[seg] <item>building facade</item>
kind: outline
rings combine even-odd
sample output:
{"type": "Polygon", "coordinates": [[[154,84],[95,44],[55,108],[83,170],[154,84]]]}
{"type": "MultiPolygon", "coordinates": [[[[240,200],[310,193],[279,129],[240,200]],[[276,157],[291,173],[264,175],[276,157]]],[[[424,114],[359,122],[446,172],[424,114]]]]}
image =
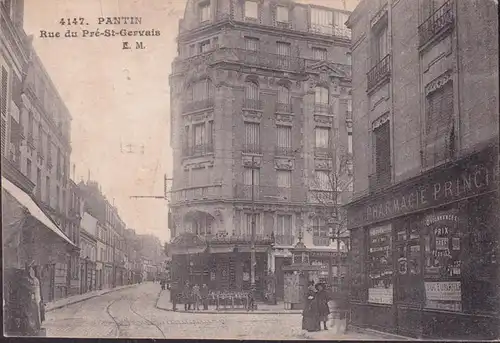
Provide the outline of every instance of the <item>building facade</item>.
{"type": "Polygon", "coordinates": [[[352,77],[354,153],[354,198],[347,208],[351,238],[351,324],[415,337],[484,339],[498,337],[498,226],[498,31],[497,5],[489,1],[400,0],[396,1],[362,1],[349,18],[348,25],[352,30],[352,77]]]}
{"type": "Polygon", "coordinates": [[[173,241],[169,248],[172,253],[173,278],[208,284],[211,289],[250,289],[250,257],[252,226],[255,222],[256,286],[262,292],[266,275],[277,272],[279,295],[284,287],[282,265],[292,262],[290,250],[301,238],[308,248],[321,252],[332,251],[336,245],[331,245],[326,217],[331,208],[318,200],[325,194],[333,193],[328,181],[331,173],[346,160],[350,141],[347,122],[350,105],[350,64],[349,60],[350,32],[344,25],[350,12],[286,1],[203,1],[189,0],[179,26],[178,49],[179,55],[172,64],[171,87],[171,144],[174,156],[173,182],[170,203],[173,241]]]}
{"type": "MultiPolygon", "coordinates": [[[[42,63],[37,55],[23,29],[24,1],[2,0],[0,4],[1,20],[1,58],[1,75],[0,94],[2,175],[6,178],[6,190],[20,206],[29,210],[28,221],[19,229],[18,234],[25,235],[24,242],[16,247],[17,263],[5,267],[13,267],[21,261],[33,266],[36,274],[40,280],[42,296],[46,302],[58,299],[70,294],[71,282],[70,262],[73,256],[78,256],[78,247],[68,237],[68,192],[69,176],[67,172],[71,150],[69,133],[71,117],[42,63]],[[30,211],[30,207],[38,210],[30,211]]],[[[10,216],[17,211],[8,204],[3,210],[3,223],[15,223],[10,216]]]]}
{"type": "Polygon", "coordinates": [[[97,219],[93,217],[88,213],[84,212],[81,219],[80,240],[80,282],[81,293],[83,293],[98,289],[99,283],[97,273],[97,263],[98,259],[97,252],[98,249],[97,244],[97,219]]]}

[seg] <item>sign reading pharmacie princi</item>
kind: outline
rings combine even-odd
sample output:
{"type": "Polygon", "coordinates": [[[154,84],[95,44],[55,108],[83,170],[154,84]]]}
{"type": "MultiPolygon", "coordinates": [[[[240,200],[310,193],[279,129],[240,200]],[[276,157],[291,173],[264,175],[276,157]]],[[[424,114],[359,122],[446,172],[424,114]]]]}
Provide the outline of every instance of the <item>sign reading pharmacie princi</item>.
{"type": "Polygon", "coordinates": [[[358,202],[348,206],[348,224],[350,228],[362,226],[388,219],[416,211],[445,204],[465,198],[482,194],[495,189],[497,179],[496,168],[496,162],[491,153],[487,155],[488,150],[447,168],[442,168],[425,175],[409,180],[403,185],[394,187],[384,194],[368,197],[358,202]]]}

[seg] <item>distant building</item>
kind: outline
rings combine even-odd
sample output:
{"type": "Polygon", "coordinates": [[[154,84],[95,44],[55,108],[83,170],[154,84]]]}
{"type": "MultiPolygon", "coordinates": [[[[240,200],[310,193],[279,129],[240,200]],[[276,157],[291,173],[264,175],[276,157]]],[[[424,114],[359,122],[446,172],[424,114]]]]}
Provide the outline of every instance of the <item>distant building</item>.
{"type": "Polygon", "coordinates": [[[347,25],[352,28],[352,75],[354,154],[354,198],[347,208],[352,246],[350,324],[421,338],[481,340],[492,339],[499,337],[498,264],[499,249],[498,138],[499,111],[498,58],[498,2],[477,0],[458,1],[430,0],[369,1],[363,0],[350,17],[347,25]]]}
{"type": "Polygon", "coordinates": [[[98,222],[96,218],[85,212],[83,215],[81,222],[80,237],[80,259],[81,271],[80,275],[81,287],[81,293],[83,293],[98,289],[97,270],[97,262],[98,256],[97,252],[98,248],[97,239],[97,228],[98,222]]]}

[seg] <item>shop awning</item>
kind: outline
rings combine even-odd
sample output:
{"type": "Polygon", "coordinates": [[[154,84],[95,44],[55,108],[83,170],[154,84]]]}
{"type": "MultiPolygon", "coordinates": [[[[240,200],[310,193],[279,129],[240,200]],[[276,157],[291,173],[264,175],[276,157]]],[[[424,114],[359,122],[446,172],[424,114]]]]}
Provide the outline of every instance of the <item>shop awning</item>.
{"type": "Polygon", "coordinates": [[[69,244],[74,247],[76,247],[66,235],[61,230],[39,207],[31,197],[25,192],[4,177],[2,175],[2,188],[6,191],[18,201],[21,205],[27,209],[32,216],[56,234],[69,244]]]}

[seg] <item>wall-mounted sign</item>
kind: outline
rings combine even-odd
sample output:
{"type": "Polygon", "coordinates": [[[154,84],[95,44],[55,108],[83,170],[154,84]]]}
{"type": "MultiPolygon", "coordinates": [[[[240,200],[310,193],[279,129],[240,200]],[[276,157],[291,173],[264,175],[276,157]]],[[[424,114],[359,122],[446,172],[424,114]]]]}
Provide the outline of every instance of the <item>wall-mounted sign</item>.
{"type": "Polygon", "coordinates": [[[350,228],[362,226],[379,221],[384,220],[420,210],[440,205],[472,196],[481,194],[495,189],[497,175],[495,153],[492,149],[487,149],[482,152],[471,156],[450,168],[438,169],[423,176],[407,182],[405,186],[396,188],[374,198],[370,197],[363,201],[348,206],[348,227],[350,228]]]}
{"type": "Polygon", "coordinates": [[[461,301],[461,283],[458,281],[452,281],[448,282],[424,282],[425,287],[426,299],[434,301],[461,301]]]}
{"type": "Polygon", "coordinates": [[[389,288],[369,288],[368,291],[368,302],[372,303],[385,304],[392,304],[393,302],[393,290],[392,286],[389,288]]]}

